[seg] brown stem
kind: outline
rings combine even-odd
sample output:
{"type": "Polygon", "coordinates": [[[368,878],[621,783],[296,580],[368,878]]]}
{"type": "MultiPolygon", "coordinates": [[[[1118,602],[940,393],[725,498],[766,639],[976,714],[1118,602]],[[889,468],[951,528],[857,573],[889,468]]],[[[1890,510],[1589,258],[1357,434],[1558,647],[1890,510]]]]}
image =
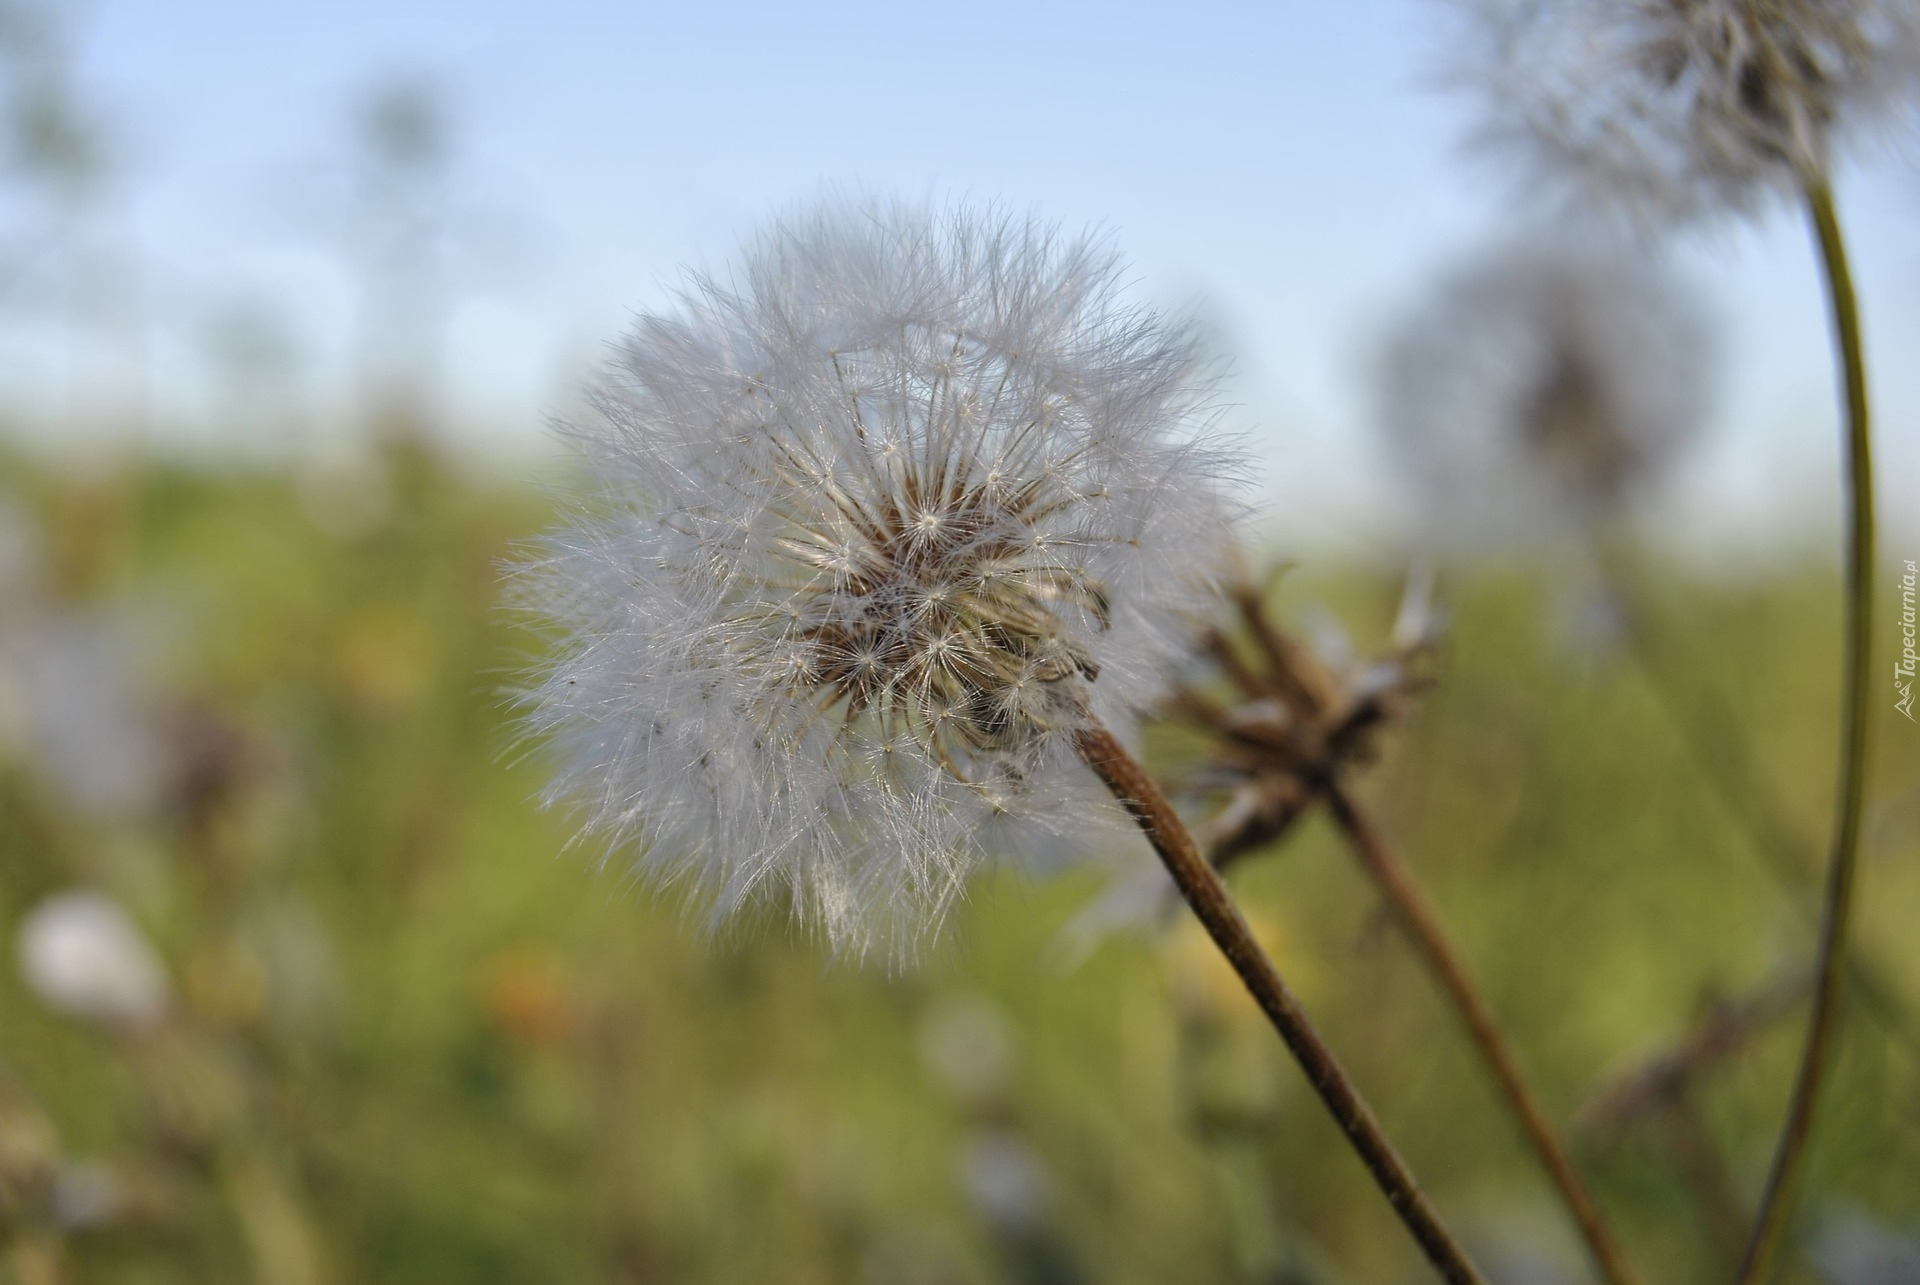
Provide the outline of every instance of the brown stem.
{"type": "Polygon", "coordinates": [[[1206,640],[1207,647],[1223,672],[1249,700],[1259,700],[1269,697],[1272,693],[1241,657],[1230,639],[1223,634],[1213,633],[1206,640]]]}
{"type": "Polygon", "coordinates": [[[1232,590],[1231,595],[1251,634],[1269,663],[1268,674],[1282,700],[1296,717],[1310,719],[1332,708],[1337,702],[1337,696],[1318,661],[1305,649],[1275,627],[1264,610],[1262,593],[1248,586],[1232,590]]]}
{"type": "Polygon", "coordinates": [[[1806,184],[1808,210],[1828,287],[1845,400],[1847,530],[1842,725],[1832,846],[1824,897],[1814,1002],[1796,1081],[1739,1280],[1744,1285],[1765,1281],[1787,1225],[1795,1184],[1810,1140],[1846,975],[1846,939],[1851,915],[1863,806],[1868,734],[1867,701],[1871,648],[1875,529],[1868,398],[1857,302],[1830,190],[1822,179],[1806,184]]]}
{"type": "Polygon", "coordinates": [[[1465,1028],[1485,1060],[1504,1098],[1574,1219],[1603,1278],[1613,1285],[1637,1285],[1637,1279],[1608,1231],[1595,1202],[1547,1118],[1526,1085],[1484,999],[1480,995],[1417,884],[1385,840],[1337,782],[1328,782],[1322,789],[1331,814],[1361,865],[1372,879],[1436,979],[1449,996],[1465,1028]]]}
{"type": "Polygon", "coordinates": [[[1455,1285],[1481,1285],[1482,1278],[1444,1225],[1331,1050],[1321,1038],[1240,915],[1221,880],[1151,776],[1103,725],[1092,720],[1075,736],[1078,753],[1135,820],[1162,859],[1182,895],[1281,1036],[1336,1123],[1439,1275],[1455,1285]]]}
{"type": "Polygon", "coordinates": [[[1307,813],[1310,798],[1284,799],[1276,807],[1262,809],[1231,828],[1221,828],[1203,847],[1211,866],[1223,873],[1250,855],[1281,842],[1307,813]]]}

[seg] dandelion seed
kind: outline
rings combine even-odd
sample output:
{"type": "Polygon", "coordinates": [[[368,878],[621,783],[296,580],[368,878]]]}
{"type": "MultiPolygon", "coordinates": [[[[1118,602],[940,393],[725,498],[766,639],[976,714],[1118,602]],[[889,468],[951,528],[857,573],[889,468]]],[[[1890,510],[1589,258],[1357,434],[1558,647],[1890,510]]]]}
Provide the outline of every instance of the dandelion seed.
{"type": "Polygon", "coordinates": [[[1192,331],[1117,300],[1117,260],[1102,244],[1009,219],[874,204],[824,210],[778,225],[753,244],[734,279],[693,278],[675,313],[641,320],[597,395],[598,420],[567,430],[585,460],[590,499],[522,573],[526,603],[560,625],[559,655],[527,701],[532,729],[551,738],[559,767],[551,798],[579,806],[587,831],[638,850],[643,872],[687,888],[719,916],[769,896],[846,949],[907,948],[941,916],[981,857],[1030,837],[1084,830],[1100,795],[1069,742],[1090,717],[1121,727],[1159,692],[1158,675],[1208,588],[1189,552],[1224,524],[1221,479],[1233,464],[1209,429],[1209,385],[1192,331]]]}
{"type": "Polygon", "coordinates": [[[1910,0],[1454,0],[1467,19],[1452,77],[1488,100],[1483,140],[1519,151],[1538,177],[1656,220],[1753,211],[1777,195],[1791,196],[1830,173],[1835,150],[1909,115],[1920,102],[1920,12],[1910,0]]]}
{"type": "Polygon", "coordinates": [[[1467,547],[1526,537],[1605,517],[1666,471],[1697,433],[1704,420],[1714,355],[1706,319],[1676,281],[1643,259],[1537,245],[1480,259],[1444,279],[1391,337],[1381,359],[1379,420],[1394,456],[1419,491],[1424,523],[1434,535],[1467,547]]]}

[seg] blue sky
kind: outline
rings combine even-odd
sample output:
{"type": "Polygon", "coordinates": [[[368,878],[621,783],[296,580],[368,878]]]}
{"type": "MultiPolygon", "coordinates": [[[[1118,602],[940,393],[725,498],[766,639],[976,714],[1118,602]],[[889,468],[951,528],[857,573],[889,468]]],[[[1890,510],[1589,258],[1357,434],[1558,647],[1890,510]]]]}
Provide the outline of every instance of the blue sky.
{"type": "MultiPolygon", "coordinates": [[[[1462,158],[1465,107],[1432,88],[1440,26],[1424,0],[1358,0],[1342,5],[843,5],[367,2],[254,4],[228,0],[101,0],[74,11],[82,84],[118,133],[130,162],[122,206],[140,276],[156,417],[170,437],[239,451],[286,431],[225,412],[205,341],[210,316],[270,316],[298,342],[301,386],[319,403],[345,383],[357,280],[321,226],[345,158],[351,105],[382,77],[424,74],[444,89],[458,131],[455,185],[470,254],[454,271],[445,383],[476,448],[518,458],[543,447],[542,424],[630,313],[660,303],[682,263],[718,263],[767,213],[836,185],[1002,202],[1115,233],[1146,296],[1200,306],[1238,352],[1237,419],[1259,449],[1274,523],[1301,539],[1369,548],[1396,505],[1367,424],[1366,356],[1375,335],[1436,271],[1507,226],[1512,189],[1494,166],[1462,158]]],[[[1730,547],[1770,543],[1832,520],[1836,441],[1820,296],[1799,223],[1787,214],[1689,247],[1686,265],[1726,324],[1730,369],[1717,425],[1667,506],[1676,522],[1730,547]]],[[[1897,158],[1847,175],[1841,192],[1860,264],[1881,402],[1888,507],[1898,529],[1920,531],[1920,362],[1920,169],[1897,158]]],[[[19,403],[58,397],[41,344],[14,325],[0,348],[0,394],[19,403]]]]}

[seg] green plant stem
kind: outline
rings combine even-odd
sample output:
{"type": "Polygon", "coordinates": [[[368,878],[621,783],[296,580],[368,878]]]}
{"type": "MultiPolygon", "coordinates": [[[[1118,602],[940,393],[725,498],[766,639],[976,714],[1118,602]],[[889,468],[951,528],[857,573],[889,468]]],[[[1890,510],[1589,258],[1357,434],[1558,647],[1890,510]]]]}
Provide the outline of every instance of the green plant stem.
{"type": "Polygon", "coordinates": [[[1863,802],[1868,733],[1867,706],[1875,561],[1873,486],[1868,400],[1857,302],[1830,189],[1824,180],[1810,179],[1804,187],[1808,210],[1825,275],[1844,386],[1847,454],[1846,491],[1848,531],[1845,574],[1845,645],[1840,763],[1832,846],[1825,889],[1814,1000],[1795,1086],[1739,1278],[1742,1285],[1754,1285],[1766,1279],[1786,1228],[1795,1186],[1809,1144],[1844,985],[1847,934],[1854,891],[1863,802]]]}
{"type": "Polygon", "coordinates": [[[1384,837],[1338,782],[1329,782],[1321,789],[1332,817],[1354,853],[1449,999],[1491,1072],[1499,1090],[1573,1218],[1603,1279],[1613,1285],[1637,1285],[1638,1280],[1607,1228],[1596,1203],[1543,1110],[1534,1099],[1486,1003],[1448,939],[1433,908],[1384,837]]]}
{"type": "Polygon", "coordinates": [[[1279,1033],[1338,1126],[1441,1278],[1456,1285],[1479,1285],[1483,1280],[1445,1226],[1359,1093],[1252,934],[1220,878],[1151,776],[1105,727],[1092,720],[1077,735],[1075,749],[1133,818],[1160,856],[1185,900],[1279,1033]]]}

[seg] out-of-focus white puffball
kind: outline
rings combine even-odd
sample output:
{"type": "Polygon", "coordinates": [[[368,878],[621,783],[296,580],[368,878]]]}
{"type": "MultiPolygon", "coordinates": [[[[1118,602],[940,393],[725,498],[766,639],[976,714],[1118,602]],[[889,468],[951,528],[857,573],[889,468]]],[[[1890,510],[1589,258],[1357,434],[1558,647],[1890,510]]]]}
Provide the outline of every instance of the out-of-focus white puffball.
{"type": "Polygon", "coordinates": [[[961,1184],[972,1204],[986,1220],[1005,1231],[1026,1231],[1044,1222],[1052,1181],[1044,1161],[1019,1134],[1004,1128],[979,1131],[967,1139],[960,1163],[961,1184]]]}
{"type": "Polygon", "coordinates": [[[54,895],[41,902],[22,920],[17,941],[18,962],[27,984],[46,1005],[68,1016],[122,1030],[138,1030],[156,1026],[167,1010],[171,991],[162,962],[128,914],[113,900],[97,891],[79,890],[54,895]]]}
{"type": "Polygon", "coordinates": [[[928,1014],[919,1032],[919,1054],[930,1077],[964,1106],[986,1107],[1006,1099],[1016,1079],[1016,1033],[1004,1014],[984,996],[947,1001],[928,1014]]]}

